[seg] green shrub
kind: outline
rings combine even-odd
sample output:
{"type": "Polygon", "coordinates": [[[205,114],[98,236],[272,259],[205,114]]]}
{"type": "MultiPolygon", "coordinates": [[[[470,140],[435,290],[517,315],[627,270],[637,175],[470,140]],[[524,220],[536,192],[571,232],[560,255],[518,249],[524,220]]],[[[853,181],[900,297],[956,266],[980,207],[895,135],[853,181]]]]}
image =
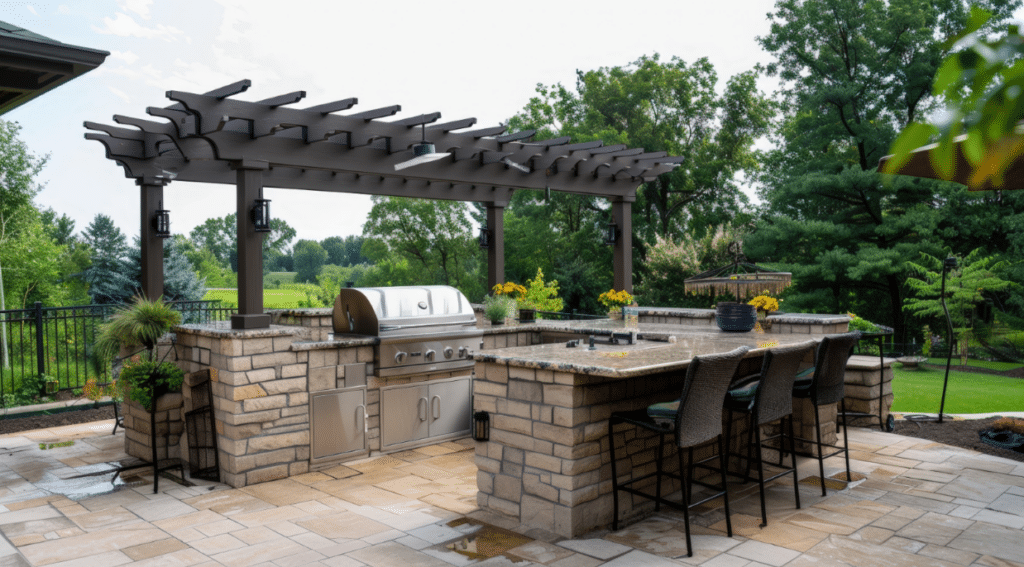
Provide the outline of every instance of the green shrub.
{"type": "Polygon", "coordinates": [[[132,360],[125,364],[118,379],[124,388],[128,389],[130,399],[140,404],[148,411],[152,411],[151,382],[157,397],[165,393],[173,393],[181,390],[184,375],[183,371],[171,362],[141,361],[132,360]]]}

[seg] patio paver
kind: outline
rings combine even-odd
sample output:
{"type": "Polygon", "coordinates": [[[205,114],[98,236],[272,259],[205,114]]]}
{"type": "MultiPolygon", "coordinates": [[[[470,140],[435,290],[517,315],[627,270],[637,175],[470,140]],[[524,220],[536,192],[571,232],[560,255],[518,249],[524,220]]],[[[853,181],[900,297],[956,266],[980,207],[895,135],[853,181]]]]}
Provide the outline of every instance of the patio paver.
{"type": "MultiPolygon", "coordinates": [[[[472,441],[447,442],[240,489],[198,480],[192,488],[164,480],[159,494],[152,495],[151,478],[105,495],[59,494],[64,478],[94,470],[123,458],[123,434],[110,436],[110,421],[0,436],[0,565],[195,565],[369,567],[532,567],[625,567],[699,565],[714,567],[881,565],[960,567],[1024,567],[1024,464],[871,429],[851,429],[852,466],[868,479],[823,498],[814,486],[801,484],[802,510],[794,509],[790,482],[769,486],[769,526],[760,529],[757,493],[740,484],[732,503],[734,538],[727,537],[721,509],[695,514],[692,523],[694,557],[687,559],[680,513],[665,510],[614,532],[599,531],[571,541],[540,529],[530,529],[477,508],[472,441]],[[41,451],[37,443],[76,440],[73,446],[41,451]]],[[[800,464],[800,478],[818,474],[814,460],[800,464]]],[[[829,459],[826,474],[841,470],[841,459],[829,459]]]]}

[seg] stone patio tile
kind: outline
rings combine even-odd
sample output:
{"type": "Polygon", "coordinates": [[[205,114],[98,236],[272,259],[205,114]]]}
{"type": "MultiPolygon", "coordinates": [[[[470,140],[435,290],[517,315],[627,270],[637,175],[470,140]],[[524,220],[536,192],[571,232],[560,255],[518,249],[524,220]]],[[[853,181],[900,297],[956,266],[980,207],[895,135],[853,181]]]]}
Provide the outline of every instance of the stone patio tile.
{"type": "Polygon", "coordinates": [[[167,534],[161,530],[142,524],[146,528],[134,529],[122,527],[102,530],[77,536],[47,541],[23,547],[18,550],[34,565],[45,565],[117,551],[119,556],[128,557],[119,551],[126,547],[140,545],[167,538],[167,534]]]}
{"type": "Polygon", "coordinates": [[[75,524],[70,520],[62,516],[52,518],[10,523],[0,525],[0,531],[9,538],[14,538],[27,535],[39,535],[60,530],[66,530],[70,528],[75,528],[75,524]]]}
{"type": "Polygon", "coordinates": [[[420,500],[431,505],[459,514],[465,515],[479,509],[475,497],[469,502],[465,501],[449,496],[441,494],[431,494],[420,498],[420,500]]]}
{"type": "Polygon", "coordinates": [[[321,489],[341,499],[360,506],[369,505],[377,505],[398,504],[407,501],[408,497],[372,486],[363,485],[331,486],[335,482],[348,482],[346,481],[334,481],[318,485],[321,489]]]}
{"type": "Polygon", "coordinates": [[[347,556],[362,562],[373,567],[450,567],[447,562],[395,542],[388,542],[380,545],[367,547],[350,553],[347,556]]]}
{"type": "Polygon", "coordinates": [[[320,565],[319,561],[327,557],[311,549],[307,550],[285,556],[274,560],[273,565],[280,567],[297,567],[316,566],[320,565]]]}
{"type": "Polygon", "coordinates": [[[112,566],[123,565],[132,562],[132,559],[120,551],[111,551],[87,557],[76,558],[49,564],[49,567],[91,567],[99,565],[105,566],[112,566]]]}
{"type": "Polygon", "coordinates": [[[388,529],[388,530],[367,536],[361,540],[372,545],[388,542],[404,537],[406,534],[400,530],[388,529]]]}
{"type": "Polygon", "coordinates": [[[241,513],[231,516],[231,519],[245,526],[250,527],[307,517],[309,515],[294,506],[278,506],[263,510],[241,513]]]}
{"type": "Polygon", "coordinates": [[[954,457],[965,454],[962,451],[950,450],[950,447],[939,444],[928,444],[933,448],[929,450],[915,449],[910,449],[897,454],[900,458],[933,463],[942,463],[954,457]]]}
{"type": "MultiPolygon", "coordinates": [[[[828,533],[782,521],[772,521],[764,528],[760,527],[760,518],[751,516],[735,514],[731,517],[734,535],[748,538],[766,543],[777,545],[798,551],[805,551],[827,537],[828,533]]],[[[724,519],[710,526],[712,528],[718,530],[724,535],[726,531],[726,525],[724,519]]]]}
{"type": "Polygon", "coordinates": [[[230,534],[248,545],[252,545],[268,541],[275,541],[284,539],[284,537],[265,526],[257,526],[236,531],[230,534]]]}
{"type": "Polygon", "coordinates": [[[208,556],[211,556],[246,546],[248,544],[229,534],[220,535],[190,542],[189,545],[193,548],[208,556]]]}
{"type": "Polygon", "coordinates": [[[569,557],[555,561],[549,564],[549,567],[596,567],[605,563],[601,560],[590,556],[576,553],[569,557]]]}
{"type": "Polygon", "coordinates": [[[983,555],[974,563],[975,566],[994,567],[1024,567],[1024,563],[1016,561],[1009,560],[983,555]]]}
{"type": "MultiPolygon", "coordinates": [[[[111,493],[89,498],[79,501],[82,506],[91,511],[99,511],[117,507],[124,507],[134,503],[147,502],[149,499],[145,496],[133,490],[128,490],[122,489],[111,493]]],[[[148,486],[144,486],[143,489],[152,492],[152,484],[148,486]]]]}
{"type": "Polygon", "coordinates": [[[45,505],[37,506],[9,512],[0,513],[0,525],[12,524],[16,523],[40,520],[63,517],[62,512],[47,504],[45,505]]]}
{"type": "Polygon", "coordinates": [[[142,521],[137,515],[120,507],[105,509],[100,511],[83,514],[76,516],[72,519],[78,526],[87,531],[93,531],[106,530],[128,525],[141,523],[142,521]]]}
{"type": "Polygon", "coordinates": [[[507,553],[514,556],[538,563],[548,564],[554,561],[568,557],[574,553],[571,550],[541,541],[533,541],[511,549],[507,553]]]}
{"type": "Polygon", "coordinates": [[[917,541],[897,536],[893,536],[880,545],[911,553],[917,553],[920,549],[924,548],[927,544],[917,541]]]}
{"type": "Polygon", "coordinates": [[[791,563],[786,567],[802,567],[812,565],[847,565],[855,567],[877,567],[883,565],[890,565],[904,567],[957,567],[957,564],[937,559],[904,552],[888,546],[872,544],[835,536],[831,536],[807,552],[797,560],[791,563]]]}
{"type": "Polygon", "coordinates": [[[310,472],[304,474],[288,477],[293,481],[309,486],[321,482],[334,479],[335,478],[322,472],[310,472]]]}
{"type": "Polygon", "coordinates": [[[958,550],[943,546],[938,546],[929,544],[917,552],[918,554],[961,565],[969,565],[975,561],[980,555],[970,552],[958,550]]]}
{"type": "Polygon", "coordinates": [[[177,517],[160,520],[151,522],[154,526],[172,533],[180,530],[189,529],[195,529],[203,525],[223,520],[223,516],[211,511],[204,510],[177,517]]]}
{"type": "Polygon", "coordinates": [[[901,475],[901,477],[940,483],[949,483],[956,479],[958,475],[927,470],[923,470],[919,468],[915,468],[909,470],[901,475]]]}
{"type": "Polygon", "coordinates": [[[245,512],[250,512],[269,508],[273,505],[236,489],[218,490],[207,494],[185,499],[185,503],[199,510],[207,510],[228,516],[245,512]]]}
{"type": "Polygon", "coordinates": [[[945,545],[961,534],[961,532],[975,523],[974,521],[935,513],[928,513],[896,532],[896,535],[928,544],[945,545]]]}
{"type": "Polygon", "coordinates": [[[855,532],[848,537],[853,540],[876,544],[881,544],[893,536],[895,532],[888,529],[870,526],[867,526],[855,532]]]}
{"type": "Polygon", "coordinates": [[[411,535],[405,536],[394,540],[398,543],[415,550],[422,550],[432,545],[431,543],[411,535]]]}
{"type": "Polygon", "coordinates": [[[895,505],[915,508],[919,510],[947,514],[958,506],[948,502],[942,502],[931,498],[927,498],[915,495],[896,493],[891,493],[885,497],[885,502],[890,505],[895,505]]]}
{"type": "Polygon", "coordinates": [[[330,548],[337,545],[333,540],[324,537],[318,534],[302,530],[305,532],[298,535],[289,536],[291,540],[305,547],[319,552],[321,549],[330,548]]]}
{"type": "Polygon", "coordinates": [[[749,560],[739,557],[726,554],[721,554],[701,564],[701,567],[748,567],[751,563],[749,560]]]}
{"type": "Polygon", "coordinates": [[[1012,561],[1020,561],[1024,556],[1024,539],[1019,529],[993,525],[986,522],[976,522],[947,544],[947,548],[966,551],[1012,561]]]}
{"type": "Polygon", "coordinates": [[[578,539],[559,541],[557,545],[578,553],[585,554],[598,559],[607,560],[623,554],[631,550],[630,547],[602,539],[578,539]]]}
{"type": "Polygon", "coordinates": [[[206,523],[196,526],[195,529],[204,535],[210,537],[232,532],[243,529],[245,527],[237,522],[227,519],[223,519],[217,521],[206,523]]]}
{"type": "Polygon", "coordinates": [[[635,550],[605,563],[603,567],[678,567],[679,563],[670,559],[638,550],[635,550]]]}
{"type": "Polygon", "coordinates": [[[728,551],[729,554],[735,556],[777,567],[781,566],[791,561],[800,555],[800,552],[770,544],[753,540],[749,540],[728,551]]]}
{"type": "Polygon", "coordinates": [[[1024,528],[1024,508],[1016,514],[1011,514],[990,510],[981,510],[970,519],[974,520],[1018,529],[1024,528]]]}
{"type": "Polygon", "coordinates": [[[450,541],[461,537],[465,535],[464,533],[446,525],[440,524],[424,525],[406,532],[411,536],[420,539],[434,545],[450,541]]]}
{"type": "Polygon", "coordinates": [[[970,519],[982,509],[978,507],[966,505],[960,505],[948,514],[951,516],[961,518],[970,519]]]}
{"type": "Polygon", "coordinates": [[[345,538],[358,539],[389,530],[388,526],[350,512],[344,511],[294,522],[298,525],[312,532],[329,539],[345,538]]]}
{"type": "Polygon", "coordinates": [[[335,541],[335,545],[330,547],[318,549],[319,552],[329,557],[332,557],[349,553],[353,551],[367,547],[369,544],[361,540],[351,540],[344,538],[338,538],[332,541],[335,541]]]}
{"type": "Polygon", "coordinates": [[[528,561],[514,562],[510,559],[501,555],[476,563],[474,567],[534,567],[537,565],[528,561]]]}
{"type": "Polygon", "coordinates": [[[254,497],[276,506],[282,506],[319,499],[327,495],[316,489],[290,479],[283,479],[244,487],[239,490],[254,497]]]}
{"type": "Polygon", "coordinates": [[[863,518],[832,511],[813,508],[798,511],[784,520],[788,523],[801,527],[812,529],[817,531],[831,534],[848,535],[867,525],[873,521],[871,518],[863,518]]]}
{"type": "Polygon", "coordinates": [[[216,565],[215,563],[207,557],[194,549],[190,548],[144,560],[137,561],[131,564],[131,567],[186,567],[191,566],[200,567],[216,565]]]}
{"type": "Polygon", "coordinates": [[[170,554],[190,547],[174,538],[167,538],[165,539],[125,548],[120,550],[134,561],[138,561],[170,554]]]}
{"type": "Polygon", "coordinates": [[[339,555],[339,556],[327,558],[319,562],[328,567],[364,567],[366,564],[353,558],[343,555],[339,555]]]}
{"type": "Polygon", "coordinates": [[[237,549],[209,556],[214,560],[219,562],[229,567],[250,567],[261,562],[271,562],[279,558],[290,556],[306,551],[303,547],[285,538],[272,541],[253,544],[237,549]]]}
{"type": "Polygon", "coordinates": [[[987,503],[994,501],[1003,494],[1007,490],[1008,486],[1004,484],[988,482],[982,479],[973,478],[969,475],[965,475],[941,487],[937,492],[944,495],[987,503]]]}
{"type": "Polygon", "coordinates": [[[1020,515],[1024,518],[1024,495],[1008,494],[1003,494],[992,502],[987,508],[997,511],[1020,515]]]}
{"type": "Polygon", "coordinates": [[[1008,474],[1012,472],[1016,467],[1017,463],[1006,461],[1001,459],[983,458],[979,456],[969,455],[959,455],[952,457],[949,461],[950,464],[966,468],[984,471],[1008,474]]]}
{"type": "Polygon", "coordinates": [[[195,508],[179,500],[171,498],[167,498],[159,501],[153,501],[132,503],[125,506],[125,508],[144,520],[151,521],[175,517],[197,511],[195,508]]]}

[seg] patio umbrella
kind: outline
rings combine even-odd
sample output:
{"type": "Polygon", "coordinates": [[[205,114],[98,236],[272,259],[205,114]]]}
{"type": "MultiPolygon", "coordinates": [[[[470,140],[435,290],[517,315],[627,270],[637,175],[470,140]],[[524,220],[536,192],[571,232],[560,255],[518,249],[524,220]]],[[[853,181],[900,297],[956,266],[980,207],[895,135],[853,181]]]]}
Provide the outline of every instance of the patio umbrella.
{"type": "MultiPolygon", "coordinates": [[[[1004,185],[1000,187],[993,187],[990,177],[978,182],[971,182],[977,170],[975,166],[970,164],[963,152],[963,145],[967,135],[956,137],[953,143],[953,157],[954,161],[953,176],[946,180],[966,185],[970,191],[995,190],[1011,190],[1024,189],[1024,158],[1016,158],[1004,172],[1004,185]]],[[[936,179],[944,179],[934,166],[933,161],[938,144],[930,144],[913,150],[909,161],[902,166],[894,174],[936,179]]],[[[893,155],[881,157],[877,171],[884,173],[885,166],[893,155]]]]}
{"type": "Polygon", "coordinates": [[[710,270],[684,280],[684,289],[689,292],[710,290],[716,295],[727,291],[735,294],[737,301],[741,301],[749,297],[764,293],[778,294],[792,283],[792,274],[788,272],[779,272],[770,270],[742,260],[738,257],[734,262],[728,265],[710,270]]]}

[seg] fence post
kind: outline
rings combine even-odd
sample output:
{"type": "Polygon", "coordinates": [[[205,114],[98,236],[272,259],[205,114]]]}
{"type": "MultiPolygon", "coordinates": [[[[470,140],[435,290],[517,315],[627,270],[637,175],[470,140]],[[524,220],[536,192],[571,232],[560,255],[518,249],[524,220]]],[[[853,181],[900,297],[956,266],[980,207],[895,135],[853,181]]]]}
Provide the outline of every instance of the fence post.
{"type": "Polygon", "coordinates": [[[42,304],[38,300],[35,304],[36,338],[37,370],[39,375],[45,374],[45,357],[44,336],[43,327],[42,304]]]}

